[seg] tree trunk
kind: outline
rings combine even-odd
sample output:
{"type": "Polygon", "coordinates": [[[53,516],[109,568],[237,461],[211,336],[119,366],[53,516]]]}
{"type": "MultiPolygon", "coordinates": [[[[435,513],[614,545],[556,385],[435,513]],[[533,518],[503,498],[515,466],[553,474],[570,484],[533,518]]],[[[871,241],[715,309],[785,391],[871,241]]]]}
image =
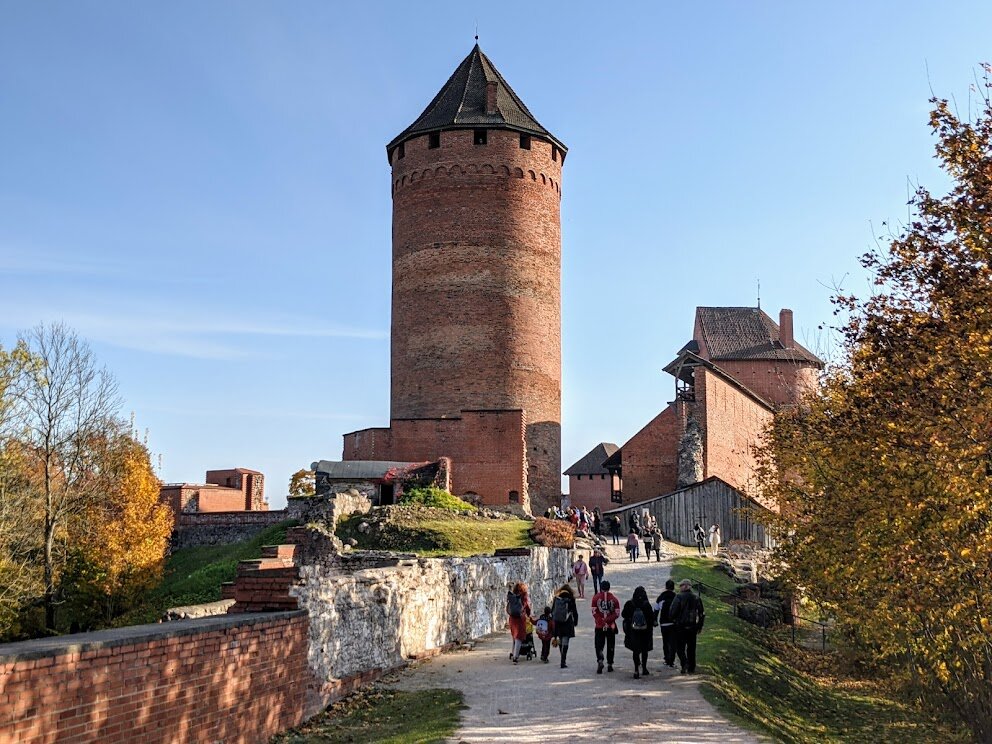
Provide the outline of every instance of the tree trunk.
{"type": "Polygon", "coordinates": [[[44,593],[45,625],[46,629],[51,632],[55,631],[54,563],[53,552],[55,529],[51,476],[49,463],[46,459],[45,468],[45,493],[46,503],[44,535],[44,577],[45,589],[44,593]]]}

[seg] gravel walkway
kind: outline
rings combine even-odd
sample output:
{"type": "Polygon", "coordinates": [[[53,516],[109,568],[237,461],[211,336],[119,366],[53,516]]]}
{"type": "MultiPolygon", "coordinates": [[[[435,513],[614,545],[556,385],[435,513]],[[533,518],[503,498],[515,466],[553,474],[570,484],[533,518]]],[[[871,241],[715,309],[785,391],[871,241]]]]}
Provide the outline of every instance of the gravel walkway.
{"type": "MultiPolygon", "coordinates": [[[[615,672],[597,675],[590,608],[591,580],[584,600],[579,600],[580,624],[570,646],[567,669],[560,669],[557,649],[552,649],[551,663],[544,664],[537,658],[514,665],[508,659],[511,642],[508,633],[494,634],[479,641],[473,649],[443,655],[401,674],[394,684],[401,689],[454,688],[463,691],[466,705],[461,728],[453,741],[474,744],[514,741],[557,742],[619,741],[634,742],[760,742],[764,740],[727,722],[700,694],[698,676],[683,676],[662,664],[660,635],[656,635],[655,649],[649,660],[650,676],[633,680],[633,659],[622,645],[623,633],[618,634],[615,672]]],[[[644,585],[652,601],[658,596],[671,572],[671,561],[629,563],[621,548],[611,546],[607,577],[621,603],[629,599],[636,585],[644,585]]],[[[707,643],[704,631],[699,643],[707,643]]]]}

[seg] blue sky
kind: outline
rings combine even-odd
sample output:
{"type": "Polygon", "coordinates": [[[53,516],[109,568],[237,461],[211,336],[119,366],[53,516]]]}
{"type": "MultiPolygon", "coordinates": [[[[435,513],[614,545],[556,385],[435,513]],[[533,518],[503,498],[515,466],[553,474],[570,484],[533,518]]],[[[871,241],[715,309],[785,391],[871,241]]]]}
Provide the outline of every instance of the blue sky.
{"type": "Polygon", "coordinates": [[[868,288],[856,260],[887,227],[905,219],[909,183],[941,187],[927,122],[929,90],[956,99],[963,112],[978,63],[991,59],[992,4],[985,2],[669,3],[499,3],[348,4],[321,2],[0,3],[0,342],[9,346],[19,329],[61,319],[79,330],[114,374],[168,481],[199,481],[207,468],[245,466],[266,472],[269,502],[281,505],[290,473],[318,458],[339,458],[342,432],[388,423],[391,195],[384,145],[416,117],[471,47],[477,21],[483,49],[541,122],[571,148],[563,176],[563,469],[603,439],[622,444],[672,398],[673,380],[660,371],[690,335],[695,305],[754,305],[759,278],[763,309],[794,308],[798,338],[817,350],[829,341],[817,328],[832,321],[829,299],[835,282],[863,294],[868,288]]]}

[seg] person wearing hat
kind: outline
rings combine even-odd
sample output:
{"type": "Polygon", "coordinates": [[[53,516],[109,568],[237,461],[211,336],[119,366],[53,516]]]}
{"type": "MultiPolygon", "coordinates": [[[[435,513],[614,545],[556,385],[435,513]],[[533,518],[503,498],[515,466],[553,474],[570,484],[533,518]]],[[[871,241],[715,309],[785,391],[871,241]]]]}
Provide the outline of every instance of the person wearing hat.
{"type": "Polygon", "coordinates": [[[592,578],[594,595],[600,591],[600,584],[603,578],[605,566],[609,561],[600,549],[596,548],[593,553],[588,562],[589,571],[592,578]]]}
{"type": "Polygon", "coordinates": [[[702,600],[692,592],[692,585],[690,579],[684,579],[679,583],[680,591],[671,604],[669,611],[669,619],[674,623],[675,633],[676,654],[680,662],[682,674],[694,673],[696,665],[696,642],[698,634],[702,630],[705,617],[702,600]]]}
{"type": "Polygon", "coordinates": [[[613,672],[616,636],[618,631],[616,622],[620,614],[620,603],[617,597],[610,592],[610,583],[607,579],[600,582],[600,588],[591,601],[591,608],[595,626],[595,646],[597,661],[597,674],[602,674],[604,666],[604,646],[606,651],[605,658],[608,672],[613,672]]]}

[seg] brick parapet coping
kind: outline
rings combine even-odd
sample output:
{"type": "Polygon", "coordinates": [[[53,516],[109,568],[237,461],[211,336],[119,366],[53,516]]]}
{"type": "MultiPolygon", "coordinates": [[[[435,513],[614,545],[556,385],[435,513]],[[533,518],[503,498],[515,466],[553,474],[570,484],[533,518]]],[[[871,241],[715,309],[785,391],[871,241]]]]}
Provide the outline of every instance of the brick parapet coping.
{"type": "Polygon", "coordinates": [[[120,647],[133,646],[149,641],[196,635],[208,631],[248,626],[308,615],[304,609],[279,612],[244,613],[235,615],[221,615],[172,623],[156,623],[24,641],[0,645],[0,665],[120,647]]]}

